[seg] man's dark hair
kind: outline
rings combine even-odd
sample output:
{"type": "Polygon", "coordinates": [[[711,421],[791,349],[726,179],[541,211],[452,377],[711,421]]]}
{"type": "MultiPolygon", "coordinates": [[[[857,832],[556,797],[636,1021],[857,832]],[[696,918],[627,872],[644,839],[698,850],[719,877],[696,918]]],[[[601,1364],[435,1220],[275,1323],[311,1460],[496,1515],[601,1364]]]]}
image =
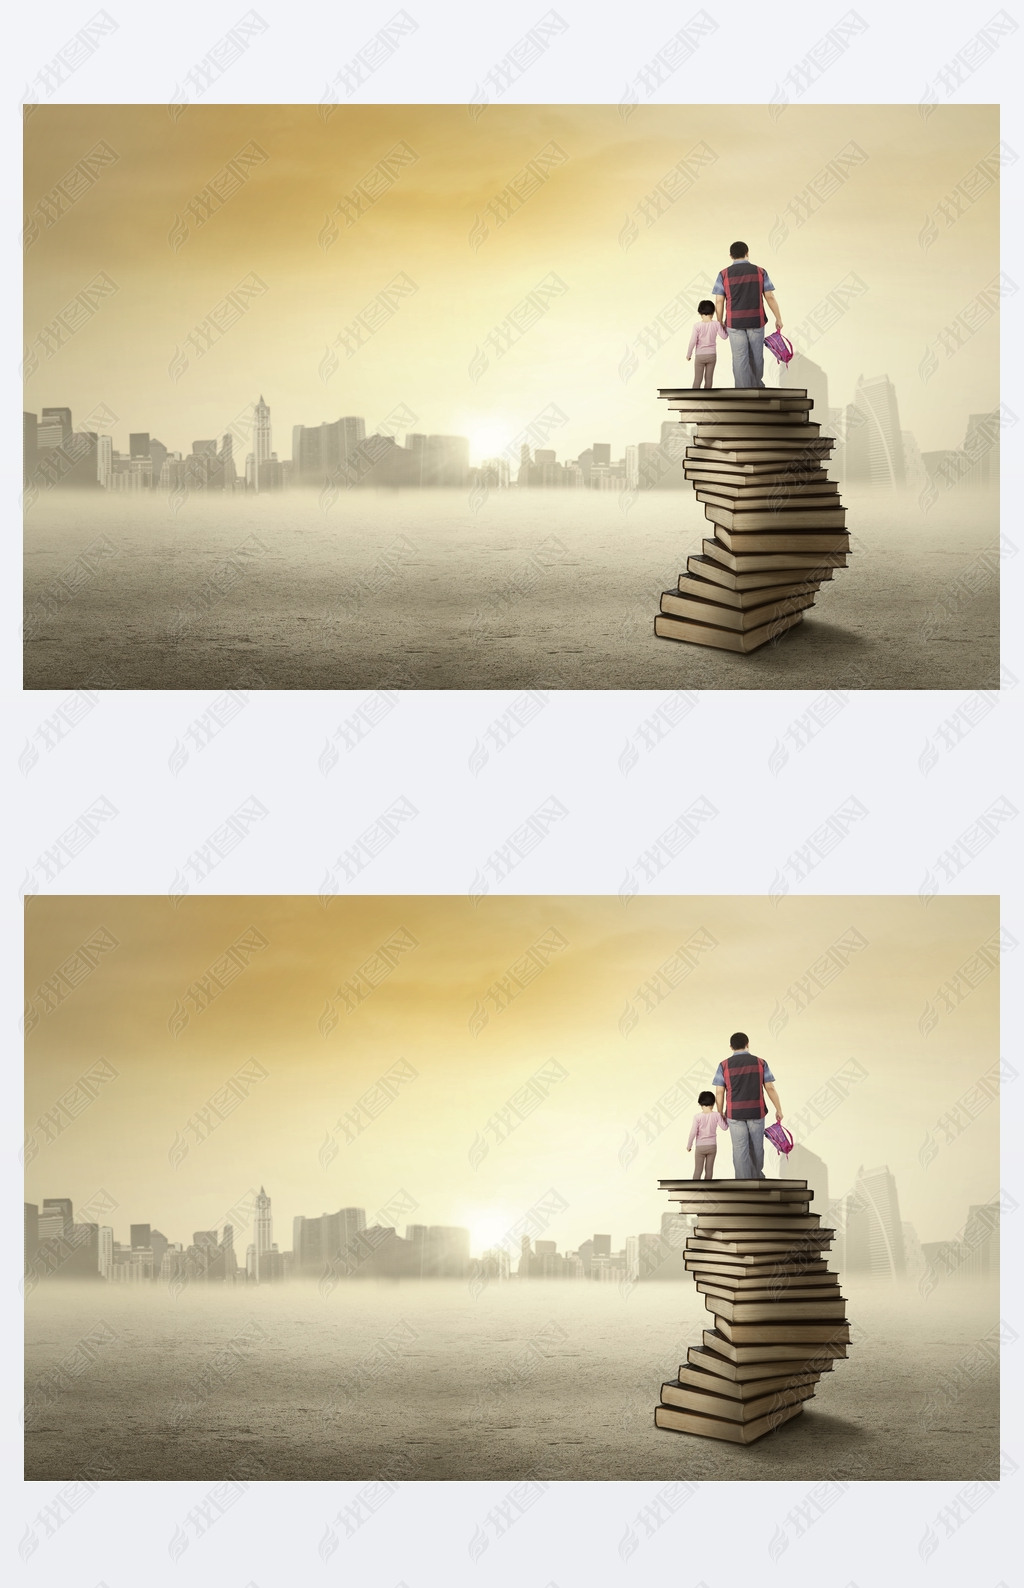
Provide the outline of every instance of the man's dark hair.
{"type": "Polygon", "coordinates": [[[698,1103],[702,1106],[714,1106],[716,1100],[714,1092],[704,1090],[698,1096],[698,1103]]]}
{"type": "Polygon", "coordinates": [[[740,259],[748,255],[748,246],[745,242],[737,241],[730,246],[730,257],[734,260],[740,259]]]}
{"type": "Polygon", "coordinates": [[[705,299],[698,302],[697,310],[700,315],[714,315],[716,311],[714,301],[705,299]]]}
{"type": "Polygon", "coordinates": [[[733,1050],[742,1050],[747,1048],[749,1043],[749,1039],[747,1035],[738,1031],[732,1035],[730,1039],[730,1045],[733,1050]]]}

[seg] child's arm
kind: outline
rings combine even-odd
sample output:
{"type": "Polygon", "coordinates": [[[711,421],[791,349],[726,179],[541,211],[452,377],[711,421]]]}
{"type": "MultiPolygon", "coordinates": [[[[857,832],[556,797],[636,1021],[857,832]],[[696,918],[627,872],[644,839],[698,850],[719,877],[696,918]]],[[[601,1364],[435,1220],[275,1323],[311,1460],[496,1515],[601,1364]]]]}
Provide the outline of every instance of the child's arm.
{"type": "Polygon", "coordinates": [[[689,1138],[687,1145],[687,1150],[690,1151],[697,1132],[697,1118],[694,1117],[691,1127],[689,1138]]]}
{"type": "Polygon", "coordinates": [[[694,324],[687,352],[687,360],[690,360],[695,348],[697,340],[698,327],[694,324]]]}
{"type": "Polygon", "coordinates": [[[728,339],[728,332],[721,320],[715,320],[718,336],[724,339],[728,339]]]}

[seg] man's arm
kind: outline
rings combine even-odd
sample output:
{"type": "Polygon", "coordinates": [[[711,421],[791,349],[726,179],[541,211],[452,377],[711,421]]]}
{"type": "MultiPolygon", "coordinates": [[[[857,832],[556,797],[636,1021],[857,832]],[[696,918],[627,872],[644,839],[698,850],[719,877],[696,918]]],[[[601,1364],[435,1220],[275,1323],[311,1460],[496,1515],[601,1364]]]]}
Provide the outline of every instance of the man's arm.
{"type": "Polygon", "coordinates": [[[774,1083],[769,1082],[765,1082],[764,1087],[764,1091],[774,1106],[776,1113],[776,1121],[781,1122],[783,1116],[779,1099],[774,1083]]]}
{"type": "Polygon", "coordinates": [[[725,1086],[719,1086],[715,1088],[718,1112],[724,1116],[724,1110],[725,1086]]]}
{"type": "Polygon", "coordinates": [[[781,315],[774,292],[775,291],[769,291],[764,293],[764,301],[774,316],[776,331],[781,331],[782,327],[781,315]]]}
{"type": "Polygon", "coordinates": [[[719,322],[724,322],[724,313],[725,299],[724,295],[716,294],[714,298],[716,306],[716,314],[719,322]]]}

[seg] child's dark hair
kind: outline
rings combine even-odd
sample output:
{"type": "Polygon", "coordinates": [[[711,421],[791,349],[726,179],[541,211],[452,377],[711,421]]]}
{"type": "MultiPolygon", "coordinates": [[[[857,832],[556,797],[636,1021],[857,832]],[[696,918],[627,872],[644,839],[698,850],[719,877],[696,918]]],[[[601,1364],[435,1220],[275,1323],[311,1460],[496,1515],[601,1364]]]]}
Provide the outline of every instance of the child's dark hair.
{"type": "Polygon", "coordinates": [[[714,301],[705,299],[698,302],[697,310],[700,315],[714,315],[716,311],[714,301]]]}
{"type": "Polygon", "coordinates": [[[705,1090],[700,1093],[698,1097],[698,1103],[702,1106],[714,1106],[716,1100],[714,1092],[705,1090]]]}

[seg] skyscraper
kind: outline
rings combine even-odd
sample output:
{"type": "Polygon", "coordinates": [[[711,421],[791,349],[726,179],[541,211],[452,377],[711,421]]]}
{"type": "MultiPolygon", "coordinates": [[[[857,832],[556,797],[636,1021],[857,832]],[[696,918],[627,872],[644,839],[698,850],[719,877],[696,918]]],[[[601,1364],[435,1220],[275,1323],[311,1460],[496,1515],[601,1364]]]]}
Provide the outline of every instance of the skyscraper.
{"type": "Polygon", "coordinates": [[[1000,450],[999,437],[1001,416],[998,411],[969,415],[963,448],[963,452],[970,465],[964,474],[962,483],[979,489],[988,489],[998,484],[1000,450]]]}
{"type": "Polygon", "coordinates": [[[912,1224],[904,1220],[902,1226],[906,1273],[908,1278],[918,1279],[925,1270],[925,1261],[922,1247],[915,1228],[912,1224]]]}
{"type": "Polygon", "coordinates": [[[45,1219],[60,1219],[59,1229],[47,1233],[58,1233],[70,1241],[73,1225],[73,1207],[71,1199],[61,1198],[44,1199],[42,1206],[41,1217],[45,1219]]]}
{"type": "Polygon", "coordinates": [[[95,1279],[99,1277],[99,1227],[97,1223],[73,1223],[71,1238],[74,1250],[66,1259],[62,1267],[63,1276],[69,1278],[84,1278],[95,1279]]]}
{"type": "Polygon", "coordinates": [[[110,435],[99,434],[97,438],[97,479],[100,486],[106,489],[111,489],[113,481],[113,441],[110,435]]]}
{"type": "MultiPolygon", "coordinates": [[[[405,450],[408,454],[408,483],[420,486],[463,487],[469,478],[469,443],[466,437],[443,435],[424,435],[415,433],[405,436],[405,450]]],[[[526,456],[523,462],[529,466],[529,448],[523,448],[526,456]]]]}
{"type": "Polygon", "coordinates": [[[345,416],[331,423],[322,422],[317,426],[293,426],[292,450],[293,476],[296,483],[311,484],[321,488],[327,483],[338,480],[351,461],[359,443],[365,440],[365,421],[359,416],[345,416]]]}
{"type": "Polygon", "coordinates": [[[66,487],[91,489],[98,488],[99,479],[98,458],[98,435],[94,432],[73,432],[62,449],[65,462],[54,482],[66,487]]]}
{"type": "MultiPolygon", "coordinates": [[[[405,1237],[414,1247],[415,1266],[421,1277],[459,1278],[468,1271],[470,1259],[469,1246],[469,1231],[462,1227],[430,1226],[410,1226],[405,1237]]],[[[535,1243],[535,1247],[538,1252],[544,1243],[535,1243]]]]}
{"type": "Polygon", "coordinates": [[[638,461],[638,484],[641,489],[652,489],[658,484],[663,468],[664,455],[659,444],[648,442],[640,442],[637,447],[638,461]]]}
{"type": "Polygon", "coordinates": [[[254,461],[254,479],[256,492],[265,487],[265,480],[261,481],[262,465],[270,462],[272,447],[270,410],[261,394],[254,411],[252,430],[252,449],[254,461]]]}
{"type": "Polygon", "coordinates": [[[889,1278],[902,1278],[906,1270],[902,1223],[895,1179],[886,1165],[872,1170],[858,1169],[853,1192],[848,1200],[845,1263],[848,1270],[889,1278]]]}
{"type": "Polygon", "coordinates": [[[850,480],[893,488],[905,485],[905,470],[901,427],[895,388],[886,374],[866,380],[859,376],[852,406],[866,422],[848,423],[846,441],[846,477],[850,480]]]}
{"type": "Polygon", "coordinates": [[[271,1200],[262,1185],[256,1201],[254,1220],[254,1250],[257,1281],[259,1276],[260,1260],[264,1253],[269,1253],[273,1246],[271,1200]]]}
{"type": "Polygon", "coordinates": [[[71,409],[44,407],[41,412],[39,446],[61,447],[72,435],[71,409]],[[47,432],[47,439],[43,440],[43,430],[47,432]]]}
{"type": "Polygon", "coordinates": [[[237,478],[237,472],[233,455],[233,436],[229,433],[225,433],[222,438],[221,450],[218,456],[222,479],[223,489],[233,491],[237,478]]]}
{"type": "Polygon", "coordinates": [[[163,465],[168,455],[168,448],[154,436],[149,443],[149,455],[151,463],[151,481],[153,489],[158,489],[163,465]]]}
{"type": "Polygon", "coordinates": [[[343,1208],[334,1213],[312,1218],[296,1215],[293,1220],[293,1250],[294,1272],[319,1277],[323,1274],[325,1267],[340,1258],[351,1247],[357,1236],[366,1226],[365,1210],[361,1208],[343,1208]]]}
{"type": "Polygon", "coordinates": [[[64,1221],[62,1215],[44,1207],[39,1213],[37,1227],[39,1245],[63,1240],[65,1233],[64,1221]]]}
{"type": "Polygon", "coordinates": [[[150,1249],[153,1255],[153,1270],[154,1278],[159,1278],[164,1256],[170,1244],[166,1237],[159,1230],[152,1228],[150,1234],[150,1249]]]}
{"type": "Polygon", "coordinates": [[[997,1279],[999,1271],[999,1207],[997,1201],[987,1204],[970,1206],[964,1231],[965,1269],[970,1276],[997,1279]]]}
{"type": "Polygon", "coordinates": [[[902,431],[902,439],[904,459],[905,481],[908,487],[919,490],[927,484],[928,477],[916,439],[912,432],[906,430],[902,431]]]}
{"type": "Polygon", "coordinates": [[[662,1214],[660,1224],[660,1233],[662,1241],[674,1249],[682,1251],[690,1232],[686,1217],[680,1214],[669,1212],[662,1214]]]}

